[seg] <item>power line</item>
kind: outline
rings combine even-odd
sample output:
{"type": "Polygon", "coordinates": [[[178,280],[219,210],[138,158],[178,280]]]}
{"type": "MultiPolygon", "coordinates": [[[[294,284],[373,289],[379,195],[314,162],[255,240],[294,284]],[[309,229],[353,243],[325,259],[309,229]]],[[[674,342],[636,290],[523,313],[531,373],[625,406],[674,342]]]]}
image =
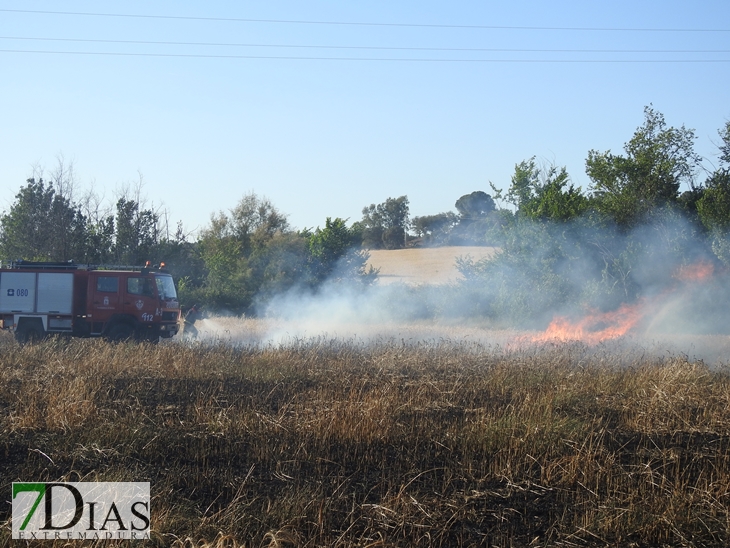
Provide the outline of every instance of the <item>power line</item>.
{"type": "Polygon", "coordinates": [[[152,19],[227,22],[286,24],[349,26],[388,27],[433,28],[510,30],[584,31],[654,32],[730,32],[730,29],[717,28],[649,28],[605,27],[516,26],[490,25],[472,25],[401,23],[361,22],[314,20],[264,19],[215,17],[156,15],[111,13],[38,10],[0,9],[0,12],[13,13],[100,17],[152,19]]]}
{"type": "Polygon", "coordinates": [[[666,60],[625,60],[615,59],[611,60],[597,59],[590,60],[572,59],[568,60],[550,59],[486,59],[410,58],[347,57],[282,56],[244,55],[190,54],[176,54],[132,52],[93,52],[71,51],[33,50],[0,49],[0,53],[43,54],[64,55],[99,56],[159,57],[168,58],[193,58],[271,60],[302,60],[325,61],[368,61],[458,63],[729,63],[730,59],[702,60],[684,60],[680,59],[666,60]]]}
{"type": "Polygon", "coordinates": [[[312,45],[290,44],[233,43],[165,41],[90,39],[63,38],[0,36],[0,40],[47,41],[89,43],[122,44],[135,45],[167,45],[190,46],[223,47],[250,47],[273,48],[310,49],[372,50],[385,51],[433,51],[464,52],[517,52],[574,53],[728,53],[730,50],[679,50],[623,49],[535,49],[513,48],[461,48],[366,46],[312,45]]]}

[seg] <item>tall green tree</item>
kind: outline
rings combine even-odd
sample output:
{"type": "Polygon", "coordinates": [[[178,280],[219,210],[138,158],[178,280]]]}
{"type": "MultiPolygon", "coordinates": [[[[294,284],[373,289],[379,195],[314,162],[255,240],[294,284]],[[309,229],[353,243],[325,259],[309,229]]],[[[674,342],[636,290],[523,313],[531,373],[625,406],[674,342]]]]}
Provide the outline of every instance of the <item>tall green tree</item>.
{"type": "Polygon", "coordinates": [[[290,228],[286,216],[277,209],[267,197],[258,197],[255,193],[251,192],[242,197],[236,205],[230,212],[230,226],[231,234],[241,243],[243,255],[248,255],[258,246],[264,245],[277,233],[287,232],[290,228]]]}
{"type": "Polygon", "coordinates": [[[502,222],[502,214],[497,212],[495,202],[492,196],[483,191],[479,190],[462,196],[455,202],[454,206],[458,212],[457,221],[449,231],[446,242],[452,245],[483,245],[494,242],[493,236],[498,232],[502,222]]]}
{"type": "Polygon", "coordinates": [[[496,209],[494,201],[490,195],[482,191],[476,191],[462,196],[456,201],[455,206],[462,220],[473,221],[483,219],[496,209]]]}
{"type": "Polygon", "coordinates": [[[195,304],[202,304],[203,298],[203,287],[206,275],[205,264],[201,256],[199,241],[191,241],[184,228],[183,223],[179,221],[173,234],[164,236],[156,247],[155,262],[164,261],[169,271],[178,284],[178,295],[181,305],[186,309],[195,304]]]}
{"type": "Polygon", "coordinates": [[[209,225],[201,231],[198,241],[201,257],[204,263],[206,272],[204,288],[200,295],[208,305],[214,308],[236,310],[250,306],[252,299],[252,291],[247,287],[245,257],[243,253],[243,243],[234,233],[231,219],[223,211],[212,215],[209,225]]]}
{"type": "Polygon", "coordinates": [[[683,183],[694,188],[694,178],[701,159],[694,151],[694,131],[683,126],[679,128],[668,127],[662,114],[647,106],[644,110],[644,121],[624,147],[625,155],[615,155],[608,151],[602,153],[591,149],[586,160],[586,171],[591,180],[596,208],[614,220],[620,228],[629,229],[644,221],[648,213],[657,208],[675,204],[678,200],[680,187],[683,183]]]}
{"type": "Polygon", "coordinates": [[[556,221],[566,221],[576,218],[585,212],[588,206],[588,199],[582,192],[581,187],[574,187],[564,166],[558,170],[555,166],[550,166],[546,171],[542,182],[536,190],[534,198],[525,205],[524,212],[527,218],[556,221]]]}
{"type": "Polygon", "coordinates": [[[310,257],[310,268],[313,279],[317,284],[326,280],[347,281],[369,281],[373,273],[372,267],[366,272],[366,263],[369,256],[367,252],[357,248],[360,242],[358,232],[347,227],[346,220],[339,218],[332,219],[327,217],[324,229],[317,228],[308,241],[310,257]]]}
{"type": "Polygon", "coordinates": [[[86,236],[86,220],[79,209],[67,198],[56,192],[52,184],[47,184],[41,179],[30,178],[19,191],[13,204],[8,212],[0,217],[0,253],[5,260],[22,259],[53,261],[83,260],[88,251],[86,236]]]}
{"type": "Polygon", "coordinates": [[[404,195],[397,198],[389,198],[381,204],[372,204],[363,209],[363,218],[361,222],[363,229],[363,246],[376,249],[397,249],[405,247],[407,230],[409,225],[409,206],[408,197],[404,195]]]}
{"type": "Polygon", "coordinates": [[[712,249],[716,256],[727,265],[730,265],[730,122],[726,122],[725,126],[719,131],[721,141],[719,145],[719,167],[711,173],[705,183],[701,193],[701,197],[697,200],[696,205],[697,214],[701,222],[709,232],[712,240],[712,249]]]}
{"type": "Polygon", "coordinates": [[[539,176],[540,172],[534,156],[528,160],[524,160],[515,166],[515,170],[511,179],[511,183],[506,196],[506,200],[515,206],[518,212],[523,211],[529,202],[534,199],[536,189],[539,188],[539,176]]]}
{"type": "Polygon", "coordinates": [[[248,287],[253,291],[254,305],[265,304],[273,296],[284,293],[296,286],[306,286],[310,284],[308,240],[305,234],[289,230],[276,232],[264,244],[257,246],[245,262],[248,269],[247,275],[248,287]]]}
{"type": "Polygon", "coordinates": [[[89,222],[87,225],[86,238],[88,245],[88,250],[84,262],[91,263],[111,263],[114,259],[114,248],[115,224],[113,215],[109,215],[99,219],[97,222],[89,222]]]}
{"type": "Polygon", "coordinates": [[[451,232],[458,223],[461,218],[452,212],[439,213],[439,214],[414,217],[412,221],[412,227],[417,236],[422,238],[427,245],[444,245],[448,243],[451,232]]]}
{"type": "Polygon", "coordinates": [[[536,165],[535,156],[516,165],[515,170],[507,196],[507,200],[517,207],[517,216],[533,220],[564,222],[576,218],[585,212],[588,206],[588,199],[582,192],[581,188],[573,185],[565,167],[558,168],[552,164],[541,168],[536,165]]]}
{"type": "Polygon", "coordinates": [[[157,245],[160,240],[159,215],[151,209],[141,209],[138,201],[121,197],[116,204],[116,227],[114,249],[115,260],[120,264],[142,265],[148,260],[153,260],[157,245]]]}
{"type": "Polygon", "coordinates": [[[250,193],[243,196],[228,214],[221,212],[212,216],[210,225],[202,231],[198,244],[207,273],[206,279],[200,294],[212,307],[238,312],[252,312],[257,301],[286,290],[299,283],[306,277],[308,259],[307,236],[291,231],[285,216],[266,198],[250,193]]]}

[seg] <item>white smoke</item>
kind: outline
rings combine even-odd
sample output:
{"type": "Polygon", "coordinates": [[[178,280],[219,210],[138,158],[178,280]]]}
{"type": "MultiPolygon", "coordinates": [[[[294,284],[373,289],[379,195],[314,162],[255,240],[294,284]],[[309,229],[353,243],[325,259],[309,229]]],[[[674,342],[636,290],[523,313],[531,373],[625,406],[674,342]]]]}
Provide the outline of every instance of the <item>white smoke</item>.
{"type": "MultiPolygon", "coordinates": [[[[597,244],[583,228],[572,226],[555,238],[544,238],[544,245],[535,246],[529,255],[530,261],[521,263],[495,262],[471,281],[439,286],[395,284],[366,286],[347,282],[338,276],[316,288],[296,288],[272,298],[259,306],[257,318],[210,317],[196,324],[202,340],[219,340],[239,344],[286,345],[317,338],[367,344],[380,341],[395,341],[405,344],[473,343],[486,348],[504,348],[530,340],[527,330],[542,331],[556,315],[576,319],[593,310],[614,311],[621,303],[633,305],[641,303],[641,319],[630,333],[619,341],[607,341],[598,346],[604,349],[628,346],[655,356],[681,355],[714,363],[726,363],[730,358],[730,289],[727,277],[691,225],[675,215],[641,227],[628,235],[615,234],[615,238],[631,238],[630,254],[622,257],[612,255],[612,250],[597,244]],[[574,291],[568,300],[545,299],[554,288],[533,286],[528,273],[519,268],[538,266],[556,256],[556,241],[567,250],[552,267],[557,274],[554,281],[574,291]],[[625,300],[621,291],[603,294],[596,287],[602,279],[601,260],[616,261],[618,272],[627,278],[612,281],[626,286],[625,300]],[[703,280],[684,280],[676,277],[681,262],[714,264],[716,275],[703,280]],[[511,287],[525,294],[526,319],[517,325],[509,316],[511,287]]],[[[529,229],[536,233],[546,230],[545,225],[536,225],[529,229]]]]}

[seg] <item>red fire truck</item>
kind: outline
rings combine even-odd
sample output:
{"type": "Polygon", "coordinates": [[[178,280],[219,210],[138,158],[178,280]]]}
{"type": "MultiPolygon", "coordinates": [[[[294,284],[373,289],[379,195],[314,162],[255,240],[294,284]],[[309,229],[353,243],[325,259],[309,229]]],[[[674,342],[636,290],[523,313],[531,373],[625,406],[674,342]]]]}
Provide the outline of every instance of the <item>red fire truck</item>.
{"type": "Polygon", "coordinates": [[[172,276],[164,270],[164,262],[159,266],[132,267],[88,265],[65,263],[15,261],[0,267],[0,329],[12,330],[17,340],[22,343],[52,334],[80,337],[102,337],[118,341],[130,339],[155,341],[173,336],[179,330],[180,308],[172,276]]]}

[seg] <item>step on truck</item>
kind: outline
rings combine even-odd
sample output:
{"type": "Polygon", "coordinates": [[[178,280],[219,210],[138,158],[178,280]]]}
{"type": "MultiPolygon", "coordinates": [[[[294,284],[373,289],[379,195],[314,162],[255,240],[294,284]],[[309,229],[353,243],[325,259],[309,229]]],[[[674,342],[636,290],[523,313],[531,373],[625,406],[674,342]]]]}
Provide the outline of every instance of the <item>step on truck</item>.
{"type": "Polygon", "coordinates": [[[61,335],[79,337],[101,337],[117,341],[132,339],[155,342],[175,335],[179,329],[180,309],[172,276],[164,270],[164,265],[138,267],[91,265],[82,265],[73,263],[14,261],[0,266],[0,329],[11,330],[20,343],[41,339],[48,335],[61,335]]]}

